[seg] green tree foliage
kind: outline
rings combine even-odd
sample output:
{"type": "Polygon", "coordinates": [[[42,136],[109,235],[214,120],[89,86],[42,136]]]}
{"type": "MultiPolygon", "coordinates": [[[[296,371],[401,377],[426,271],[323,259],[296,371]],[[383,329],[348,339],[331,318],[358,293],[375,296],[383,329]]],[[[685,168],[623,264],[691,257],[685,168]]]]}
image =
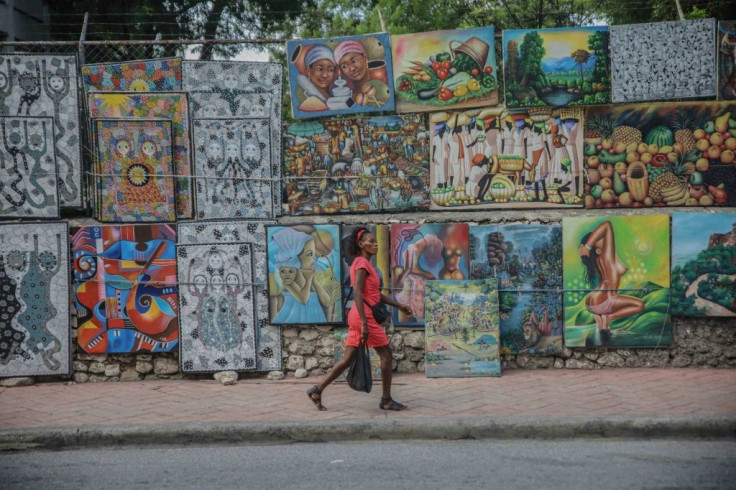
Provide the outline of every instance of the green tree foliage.
{"type": "Polygon", "coordinates": [[[606,32],[597,31],[588,37],[588,47],[595,56],[595,64],[593,72],[593,81],[600,83],[606,83],[609,78],[610,80],[609,51],[609,33],[606,32]]]}
{"type": "Polygon", "coordinates": [[[584,82],[583,69],[583,65],[589,60],[590,54],[587,50],[579,49],[571,53],[571,56],[574,60],[579,66],[580,74],[581,85],[583,85],[585,81],[584,82]]]}
{"type": "Polygon", "coordinates": [[[519,82],[520,78],[519,57],[518,43],[511,39],[507,44],[506,51],[507,49],[507,58],[505,68],[506,84],[514,83],[515,84],[519,82]]]}
{"type": "Polygon", "coordinates": [[[530,81],[545,81],[546,79],[541,67],[541,63],[544,57],[546,52],[542,38],[537,32],[533,31],[525,34],[524,39],[520,47],[520,70],[522,77],[520,84],[525,87],[529,86],[530,81]]]}

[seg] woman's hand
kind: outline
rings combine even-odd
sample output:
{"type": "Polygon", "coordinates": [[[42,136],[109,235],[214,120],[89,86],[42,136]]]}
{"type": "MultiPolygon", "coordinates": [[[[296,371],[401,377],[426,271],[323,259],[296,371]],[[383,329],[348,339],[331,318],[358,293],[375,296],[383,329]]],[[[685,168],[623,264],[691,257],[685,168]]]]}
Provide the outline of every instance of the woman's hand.
{"type": "Polygon", "coordinates": [[[412,309],[408,305],[402,304],[398,304],[398,309],[406,315],[409,316],[413,316],[414,314],[412,309]]]}
{"type": "Polygon", "coordinates": [[[582,257],[589,257],[590,255],[590,250],[583,244],[581,244],[579,248],[579,255],[582,257]]]}

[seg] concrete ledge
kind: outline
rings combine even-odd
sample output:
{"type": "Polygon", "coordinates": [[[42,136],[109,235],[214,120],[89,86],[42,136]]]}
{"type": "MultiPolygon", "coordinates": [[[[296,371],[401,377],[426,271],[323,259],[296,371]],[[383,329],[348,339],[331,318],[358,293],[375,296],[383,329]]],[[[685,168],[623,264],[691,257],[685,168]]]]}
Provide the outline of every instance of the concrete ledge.
{"type": "Polygon", "coordinates": [[[306,442],[387,441],[426,440],[475,440],[555,439],[590,438],[687,438],[691,439],[736,438],[736,416],[722,417],[609,417],[603,418],[583,417],[549,418],[418,419],[374,421],[349,420],[323,423],[309,422],[261,423],[208,423],[160,425],[137,425],[98,427],[71,427],[0,431],[0,450],[4,451],[159,445],[250,444],[280,444],[306,442]]]}

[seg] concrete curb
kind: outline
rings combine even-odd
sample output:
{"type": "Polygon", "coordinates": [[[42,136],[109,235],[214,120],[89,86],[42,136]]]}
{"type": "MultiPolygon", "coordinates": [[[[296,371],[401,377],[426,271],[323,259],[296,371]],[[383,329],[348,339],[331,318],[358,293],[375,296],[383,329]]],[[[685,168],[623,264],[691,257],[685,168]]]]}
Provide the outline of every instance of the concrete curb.
{"type": "Polygon", "coordinates": [[[303,442],[332,442],[438,440],[475,440],[562,439],[585,438],[688,438],[693,439],[736,438],[736,416],[718,417],[576,417],[554,418],[406,419],[373,421],[351,420],[331,422],[237,423],[198,423],[190,424],[44,428],[0,431],[0,451],[35,450],[137,446],[225,444],[281,444],[303,442]]]}

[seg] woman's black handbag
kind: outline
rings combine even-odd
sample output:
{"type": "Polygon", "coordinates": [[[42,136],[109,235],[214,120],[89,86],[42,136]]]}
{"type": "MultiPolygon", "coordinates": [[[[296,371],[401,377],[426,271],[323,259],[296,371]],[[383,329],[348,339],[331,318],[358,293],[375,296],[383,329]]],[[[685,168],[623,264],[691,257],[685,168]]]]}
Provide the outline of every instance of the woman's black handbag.
{"type": "Polygon", "coordinates": [[[366,303],[370,308],[373,314],[374,319],[379,325],[383,325],[390,317],[390,313],[388,309],[384,303],[379,301],[379,303],[373,306],[364,299],[364,303],[366,303]]]}
{"type": "Polygon", "coordinates": [[[346,377],[348,384],[353,390],[370,393],[372,387],[372,380],[370,359],[367,345],[363,342],[361,342],[352,361],[346,377]]]}

